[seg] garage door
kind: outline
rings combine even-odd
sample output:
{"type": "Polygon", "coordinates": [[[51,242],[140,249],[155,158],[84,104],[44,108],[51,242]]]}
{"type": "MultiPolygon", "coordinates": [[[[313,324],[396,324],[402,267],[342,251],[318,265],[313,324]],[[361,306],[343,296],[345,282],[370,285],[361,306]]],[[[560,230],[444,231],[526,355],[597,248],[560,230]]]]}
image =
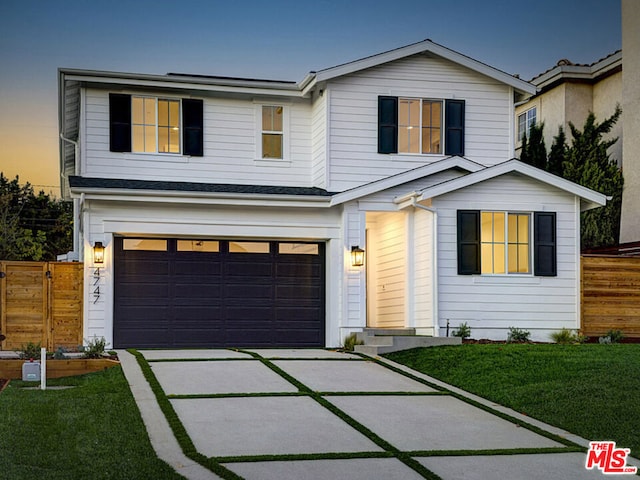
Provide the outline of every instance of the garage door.
{"type": "Polygon", "coordinates": [[[114,348],[137,347],[324,347],[325,329],[325,280],[324,243],[127,238],[117,237],[115,241],[114,286],[114,348]]]}

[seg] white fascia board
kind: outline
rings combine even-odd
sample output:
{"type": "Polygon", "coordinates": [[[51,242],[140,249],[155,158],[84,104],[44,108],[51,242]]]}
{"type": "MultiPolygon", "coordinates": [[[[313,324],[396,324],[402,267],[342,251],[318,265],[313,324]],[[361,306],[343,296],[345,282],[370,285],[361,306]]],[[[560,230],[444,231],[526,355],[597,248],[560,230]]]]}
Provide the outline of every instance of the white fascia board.
{"type": "Polygon", "coordinates": [[[533,84],[540,88],[562,79],[571,80],[594,80],[610,71],[622,65],[622,52],[619,51],[591,65],[567,65],[557,66],[531,80],[533,84]]]}
{"type": "Polygon", "coordinates": [[[325,208],[330,207],[330,197],[305,196],[301,195],[279,195],[257,194],[194,192],[140,190],[133,191],[128,189],[120,189],[72,188],[72,198],[79,198],[84,193],[84,200],[96,200],[114,202],[138,202],[216,205],[263,206],[325,208]]]}
{"type": "Polygon", "coordinates": [[[339,193],[333,196],[331,200],[331,206],[340,204],[382,191],[406,183],[454,168],[458,168],[471,172],[476,172],[483,169],[483,166],[463,157],[454,156],[420,167],[376,181],[339,193]]]}
{"type": "MultiPolygon", "coordinates": [[[[607,197],[602,194],[521,162],[514,159],[446,182],[424,189],[415,197],[418,202],[432,198],[509,173],[516,172],[577,196],[581,198],[581,211],[606,205],[607,197]]],[[[397,198],[396,203],[400,203],[407,200],[404,196],[397,198]]]]}
{"type": "Polygon", "coordinates": [[[161,88],[194,91],[229,93],[302,98],[303,94],[296,84],[287,84],[252,81],[209,82],[199,79],[179,77],[146,75],[133,75],[105,72],[66,72],[65,77],[69,80],[75,80],[86,84],[103,85],[119,85],[124,87],[143,88],[161,88]]]}
{"type": "Polygon", "coordinates": [[[305,91],[312,89],[314,84],[380,65],[413,55],[425,52],[429,52],[463,66],[508,85],[523,93],[528,93],[532,95],[536,93],[536,87],[528,82],[524,81],[502,71],[428,40],[420,42],[403,47],[323,70],[317,72],[314,79],[306,86],[305,91]]]}

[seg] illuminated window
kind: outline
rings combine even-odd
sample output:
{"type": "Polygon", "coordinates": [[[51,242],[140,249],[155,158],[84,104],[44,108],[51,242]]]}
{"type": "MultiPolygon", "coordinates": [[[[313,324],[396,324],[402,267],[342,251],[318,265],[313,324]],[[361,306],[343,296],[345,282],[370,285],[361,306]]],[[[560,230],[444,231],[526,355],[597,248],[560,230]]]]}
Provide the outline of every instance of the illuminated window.
{"type": "Polygon", "coordinates": [[[398,102],[398,153],[433,154],[442,153],[442,102],[433,100],[400,98],[398,102]]]}
{"type": "Polygon", "coordinates": [[[262,158],[275,159],[282,159],[284,147],[283,128],[283,106],[270,106],[262,105],[262,158]]]}
{"type": "Polygon", "coordinates": [[[134,97],[132,99],[132,152],[161,153],[180,153],[180,100],[159,99],[150,97],[134,97]]]}
{"type": "Polygon", "coordinates": [[[123,241],[123,250],[153,251],[167,251],[167,241],[160,239],[144,239],[124,238],[123,241]]]}
{"type": "Polygon", "coordinates": [[[481,274],[505,274],[530,273],[530,215],[513,213],[497,212],[481,212],[481,274]]]}

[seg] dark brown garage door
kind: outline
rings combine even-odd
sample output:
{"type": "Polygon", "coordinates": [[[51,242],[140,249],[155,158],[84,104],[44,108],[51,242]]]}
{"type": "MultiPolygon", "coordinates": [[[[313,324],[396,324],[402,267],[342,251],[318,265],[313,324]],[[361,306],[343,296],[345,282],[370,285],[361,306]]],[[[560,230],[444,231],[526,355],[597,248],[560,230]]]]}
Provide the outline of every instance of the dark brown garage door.
{"type": "Polygon", "coordinates": [[[320,243],[124,238],[116,237],[115,244],[114,348],[137,347],[315,347],[324,346],[325,316],[325,279],[324,244],[320,243]]]}

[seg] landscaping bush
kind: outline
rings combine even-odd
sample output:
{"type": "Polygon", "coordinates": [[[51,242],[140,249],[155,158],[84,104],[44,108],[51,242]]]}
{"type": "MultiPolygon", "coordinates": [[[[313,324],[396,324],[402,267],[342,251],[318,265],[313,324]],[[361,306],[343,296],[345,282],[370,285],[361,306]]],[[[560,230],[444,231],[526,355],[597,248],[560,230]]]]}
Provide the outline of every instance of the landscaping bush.
{"type": "Polygon", "coordinates": [[[599,338],[599,343],[602,344],[620,343],[624,336],[621,330],[612,329],[608,331],[606,336],[599,338]]]}
{"type": "Polygon", "coordinates": [[[465,322],[458,326],[458,329],[453,331],[452,334],[455,337],[461,337],[462,339],[469,338],[471,335],[471,329],[469,325],[465,322]]]}
{"type": "Polygon", "coordinates": [[[520,329],[515,327],[509,327],[509,332],[507,338],[507,343],[526,343],[530,341],[530,332],[525,330],[520,329]]]}
{"type": "Polygon", "coordinates": [[[107,343],[104,337],[92,337],[94,338],[87,341],[87,346],[83,347],[83,358],[101,358],[104,354],[107,343]]]}
{"type": "Polygon", "coordinates": [[[346,337],[344,341],[343,349],[346,351],[353,351],[356,345],[362,345],[365,343],[361,340],[356,339],[358,338],[356,333],[352,333],[346,337]]]}
{"type": "Polygon", "coordinates": [[[36,343],[30,342],[25,345],[22,345],[19,351],[20,358],[25,360],[34,359],[39,359],[41,356],[41,342],[36,343]]]}
{"type": "Polygon", "coordinates": [[[551,333],[551,338],[555,343],[562,344],[569,344],[577,342],[577,336],[571,331],[565,328],[561,330],[556,332],[551,333]]]}

